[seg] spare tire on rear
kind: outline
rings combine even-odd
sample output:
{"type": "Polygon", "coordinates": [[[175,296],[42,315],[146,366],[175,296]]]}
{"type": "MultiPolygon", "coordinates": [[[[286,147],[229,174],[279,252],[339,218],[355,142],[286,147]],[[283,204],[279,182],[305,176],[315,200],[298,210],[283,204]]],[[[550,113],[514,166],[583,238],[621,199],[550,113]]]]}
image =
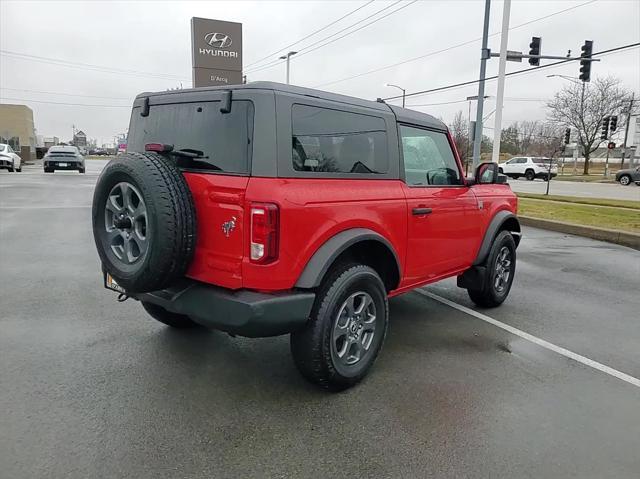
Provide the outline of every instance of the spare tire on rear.
{"type": "Polygon", "coordinates": [[[93,231],[95,243],[104,268],[127,292],[139,293],[163,289],[185,274],[193,256],[196,236],[196,220],[193,199],[185,179],[173,161],[155,153],[128,153],[119,156],[108,163],[99,177],[94,193],[92,211],[93,231]]]}

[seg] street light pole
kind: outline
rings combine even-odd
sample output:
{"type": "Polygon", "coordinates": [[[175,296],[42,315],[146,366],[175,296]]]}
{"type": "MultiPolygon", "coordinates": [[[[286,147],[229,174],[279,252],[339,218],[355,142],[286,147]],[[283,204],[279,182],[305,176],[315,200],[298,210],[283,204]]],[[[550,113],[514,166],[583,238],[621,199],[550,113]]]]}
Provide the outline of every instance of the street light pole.
{"type": "Polygon", "coordinates": [[[490,56],[490,52],[488,48],[489,25],[491,0],[485,0],[484,21],[482,43],[478,95],[478,100],[476,116],[475,134],[473,152],[473,164],[474,172],[480,161],[481,146],[483,127],[483,114],[486,68],[486,63],[490,56]]]}
{"type": "Polygon", "coordinates": [[[405,103],[406,91],[405,89],[397,85],[387,83],[383,86],[392,87],[402,90],[402,105],[403,109],[405,107],[405,103]]]}
{"type": "Polygon", "coordinates": [[[295,51],[290,51],[285,55],[284,55],[278,58],[286,61],[286,84],[290,84],[290,57],[298,53],[295,51]]]}
{"type": "Polygon", "coordinates": [[[492,158],[492,162],[499,163],[499,159],[501,136],[501,128],[505,79],[507,47],[509,26],[511,0],[504,0],[503,9],[503,16],[500,51],[499,65],[498,82],[496,100],[494,135],[492,158]]]}

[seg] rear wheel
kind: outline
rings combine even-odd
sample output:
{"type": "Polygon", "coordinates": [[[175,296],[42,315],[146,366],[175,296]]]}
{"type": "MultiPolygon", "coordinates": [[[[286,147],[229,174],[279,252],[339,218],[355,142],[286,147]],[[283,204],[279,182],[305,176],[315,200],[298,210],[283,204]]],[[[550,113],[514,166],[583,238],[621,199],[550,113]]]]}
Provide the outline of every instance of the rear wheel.
{"type": "Polygon", "coordinates": [[[309,322],[305,329],[291,335],[291,350],[295,364],[304,377],[310,381],[328,390],[337,391],[346,389],[358,383],[368,372],[375,361],[385,339],[388,323],[388,306],[386,290],[382,281],[376,271],[365,265],[348,264],[339,266],[329,273],[318,292],[309,322]]]}
{"type": "Polygon", "coordinates": [[[468,291],[469,296],[473,302],[482,307],[495,307],[500,305],[507,297],[509,293],[514,279],[516,263],[516,249],[514,240],[509,231],[501,231],[496,237],[489,254],[486,265],[486,275],[482,284],[477,288],[469,288],[468,291]]]}
{"type": "Polygon", "coordinates": [[[141,301],[142,306],[150,316],[162,323],[174,328],[181,329],[193,328],[198,326],[198,324],[194,322],[187,316],[171,312],[155,304],[143,301],[141,301]]]}
{"type": "Polygon", "coordinates": [[[529,181],[533,181],[535,177],[535,173],[533,170],[529,169],[525,171],[525,178],[529,181]]]}

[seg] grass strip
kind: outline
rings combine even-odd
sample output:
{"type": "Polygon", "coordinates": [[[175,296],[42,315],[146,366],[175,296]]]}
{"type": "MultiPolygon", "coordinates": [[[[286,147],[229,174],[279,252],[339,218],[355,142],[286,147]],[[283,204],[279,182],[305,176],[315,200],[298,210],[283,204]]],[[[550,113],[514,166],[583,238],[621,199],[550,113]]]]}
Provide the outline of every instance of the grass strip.
{"type": "MultiPolygon", "coordinates": [[[[640,201],[606,199],[596,198],[578,197],[554,195],[547,195],[531,193],[516,193],[519,198],[533,199],[550,201],[599,206],[635,209],[640,210],[640,201]]],[[[640,189],[639,191],[639,199],[640,197],[640,189]]]]}
{"type": "Polygon", "coordinates": [[[640,234],[640,209],[611,207],[603,208],[599,205],[582,204],[550,201],[542,201],[537,199],[521,198],[519,202],[518,213],[530,217],[560,221],[573,224],[603,228],[619,231],[626,231],[640,234]]]}

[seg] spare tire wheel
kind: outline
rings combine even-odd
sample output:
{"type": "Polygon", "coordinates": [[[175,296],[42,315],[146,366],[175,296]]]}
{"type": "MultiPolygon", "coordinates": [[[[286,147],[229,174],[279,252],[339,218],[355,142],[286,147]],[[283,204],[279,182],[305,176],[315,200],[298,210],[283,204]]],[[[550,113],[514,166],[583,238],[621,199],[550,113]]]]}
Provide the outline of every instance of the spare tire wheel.
{"type": "Polygon", "coordinates": [[[106,271],[128,292],[139,293],[162,289],[184,275],[193,257],[196,235],[196,220],[193,199],[185,179],[173,161],[156,153],[128,153],[119,156],[108,163],[99,177],[94,193],[92,211],[93,233],[98,253],[106,271]]]}

